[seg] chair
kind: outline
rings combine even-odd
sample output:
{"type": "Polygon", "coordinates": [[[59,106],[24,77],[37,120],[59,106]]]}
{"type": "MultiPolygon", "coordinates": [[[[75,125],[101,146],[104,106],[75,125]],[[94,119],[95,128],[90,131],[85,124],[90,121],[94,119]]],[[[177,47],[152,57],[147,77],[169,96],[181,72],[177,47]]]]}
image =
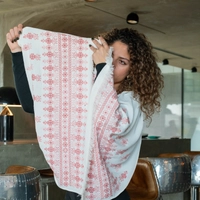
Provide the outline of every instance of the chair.
{"type": "Polygon", "coordinates": [[[135,171],[131,180],[129,184],[126,189],[130,196],[131,200],[154,200],[158,198],[160,194],[159,193],[159,188],[158,183],[153,166],[152,166],[151,162],[144,158],[139,158],[138,161],[135,171]]]}
{"type": "Polygon", "coordinates": [[[3,174],[0,174],[0,199],[4,199],[29,200],[38,200],[40,191],[39,186],[40,175],[38,171],[35,168],[28,166],[12,165],[5,170],[7,171],[3,174]]]}
{"type": "Polygon", "coordinates": [[[175,157],[155,157],[139,158],[134,174],[127,188],[126,188],[132,200],[153,200],[160,199],[163,194],[168,194],[175,193],[184,192],[190,189],[191,181],[191,164],[190,157],[186,155],[178,155],[175,157]]]}

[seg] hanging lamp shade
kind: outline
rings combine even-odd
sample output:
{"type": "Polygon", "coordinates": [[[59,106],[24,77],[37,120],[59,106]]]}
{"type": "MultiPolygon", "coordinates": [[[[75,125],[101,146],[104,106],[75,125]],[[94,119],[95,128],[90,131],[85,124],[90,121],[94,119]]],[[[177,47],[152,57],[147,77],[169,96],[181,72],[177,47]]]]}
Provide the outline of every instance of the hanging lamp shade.
{"type": "Polygon", "coordinates": [[[137,14],[133,12],[129,13],[131,14],[128,14],[126,21],[128,24],[132,24],[133,25],[138,23],[139,22],[139,18],[137,14]]]}
{"type": "Polygon", "coordinates": [[[163,65],[168,65],[169,63],[168,59],[163,59],[163,65]]]}
{"type": "Polygon", "coordinates": [[[1,87],[0,90],[0,106],[4,107],[0,114],[0,141],[4,141],[5,142],[9,141],[13,141],[14,129],[14,118],[13,114],[9,108],[10,107],[19,107],[21,106],[18,98],[17,95],[15,88],[11,87],[1,87]]]}
{"type": "Polygon", "coordinates": [[[191,72],[194,72],[192,73],[197,72],[197,68],[196,67],[192,67],[191,72]]]}
{"type": "Polygon", "coordinates": [[[20,105],[20,104],[15,88],[11,87],[1,87],[0,90],[0,105],[20,105]]]}

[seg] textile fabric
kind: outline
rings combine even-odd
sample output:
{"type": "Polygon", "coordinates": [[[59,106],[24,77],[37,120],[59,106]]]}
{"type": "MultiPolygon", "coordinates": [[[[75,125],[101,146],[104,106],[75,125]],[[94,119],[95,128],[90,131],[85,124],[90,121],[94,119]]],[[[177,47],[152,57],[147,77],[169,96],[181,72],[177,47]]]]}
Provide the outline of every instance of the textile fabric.
{"type": "Polygon", "coordinates": [[[54,172],[55,180],[58,186],[62,189],[80,194],[82,199],[97,200],[109,200],[118,196],[127,186],[134,172],[138,158],[141,142],[141,134],[143,127],[143,117],[138,103],[133,97],[132,92],[124,92],[118,95],[113,87],[113,82],[112,49],[110,49],[110,54],[107,59],[106,64],[94,82],[95,72],[93,68],[92,53],[89,47],[92,39],[67,34],[26,27],[23,32],[19,40],[19,44],[22,48],[23,57],[27,76],[34,103],[34,110],[37,136],[40,147],[48,163],[54,172]]]}
{"type": "MultiPolygon", "coordinates": [[[[71,192],[67,192],[65,198],[65,200],[80,200],[81,199],[80,195],[78,195],[75,193],[71,192]]],[[[111,200],[130,200],[130,198],[128,193],[125,189],[120,195],[113,199],[111,200]]]]}

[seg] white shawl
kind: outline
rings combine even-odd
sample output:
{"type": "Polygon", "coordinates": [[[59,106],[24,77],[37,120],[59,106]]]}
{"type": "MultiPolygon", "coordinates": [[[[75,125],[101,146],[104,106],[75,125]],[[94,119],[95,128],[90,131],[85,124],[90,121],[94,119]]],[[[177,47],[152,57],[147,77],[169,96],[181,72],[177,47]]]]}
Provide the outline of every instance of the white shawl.
{"type": "Polygon", "coordinates": [[[127,186],[134,172],[137,162],[139,154],[141,142],[141,134],[143,127],[143,117],[138,103],[133,97],[132,92],[124,92],[118,95],[113,87],[113,69],[111,56],[107,59],[107,63],[94,82],[94,74],[92,57],[92,53],[88,45],[92,43],[90,38],[86,38],[27,27],[24,28],[18,44],[22,47],[24,63],[29,85],[34,102],[34,106],[36,129],[39,144],[49,165],[53,170],[56,183],[62,189],[75,192],[81,195],[82,199],[97,200],[109,200],[118,196],[127,186]]]}

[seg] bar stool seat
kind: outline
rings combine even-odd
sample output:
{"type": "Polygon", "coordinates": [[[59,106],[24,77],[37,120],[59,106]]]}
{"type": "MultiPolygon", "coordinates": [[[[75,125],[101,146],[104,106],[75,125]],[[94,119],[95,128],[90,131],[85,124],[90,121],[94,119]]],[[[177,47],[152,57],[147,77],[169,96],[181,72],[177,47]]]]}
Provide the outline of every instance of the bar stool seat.
{"type": "Polygon", "coordinates": [[[191,183],[191,165],[190,156],[177,154],[175,157],[167,157],[165,154],[165,157],[155,157],[139,158],[134,174],[127,188],[126,188],[132,200],[153,200],[160,199],[163,194],[170,194],[175,193],[184,192],[190,189],[191,183]]]}
{"type": "Polygon", "coordinates": [[[194,157],[194,156],[199,155],[200,155],[200,151],[186,151],[183,153],[191,157],[192,160],[194,157]]]}
{"type": "Polygon", "coordinates": [[[0,199],[5,199],[22,200],[38,200],[40,191],[39,185],[40,175],[38,171],[34,168],[30,166],[11,165],[13,166],[8,167],[6,170],[5,174],[0,174],[0,199]]]}
{"type": "Polygon", "coordinates": [[[158,182],[156,177],[155,172],[151,163],[151,162],[144,158],[139,158],[138,161],[135,171],[131,180],[129,184],[126,189],[130,196],[131,200],[154,200],[158,198],[160,194],[159,193],[159,189],[158,182]]]}

